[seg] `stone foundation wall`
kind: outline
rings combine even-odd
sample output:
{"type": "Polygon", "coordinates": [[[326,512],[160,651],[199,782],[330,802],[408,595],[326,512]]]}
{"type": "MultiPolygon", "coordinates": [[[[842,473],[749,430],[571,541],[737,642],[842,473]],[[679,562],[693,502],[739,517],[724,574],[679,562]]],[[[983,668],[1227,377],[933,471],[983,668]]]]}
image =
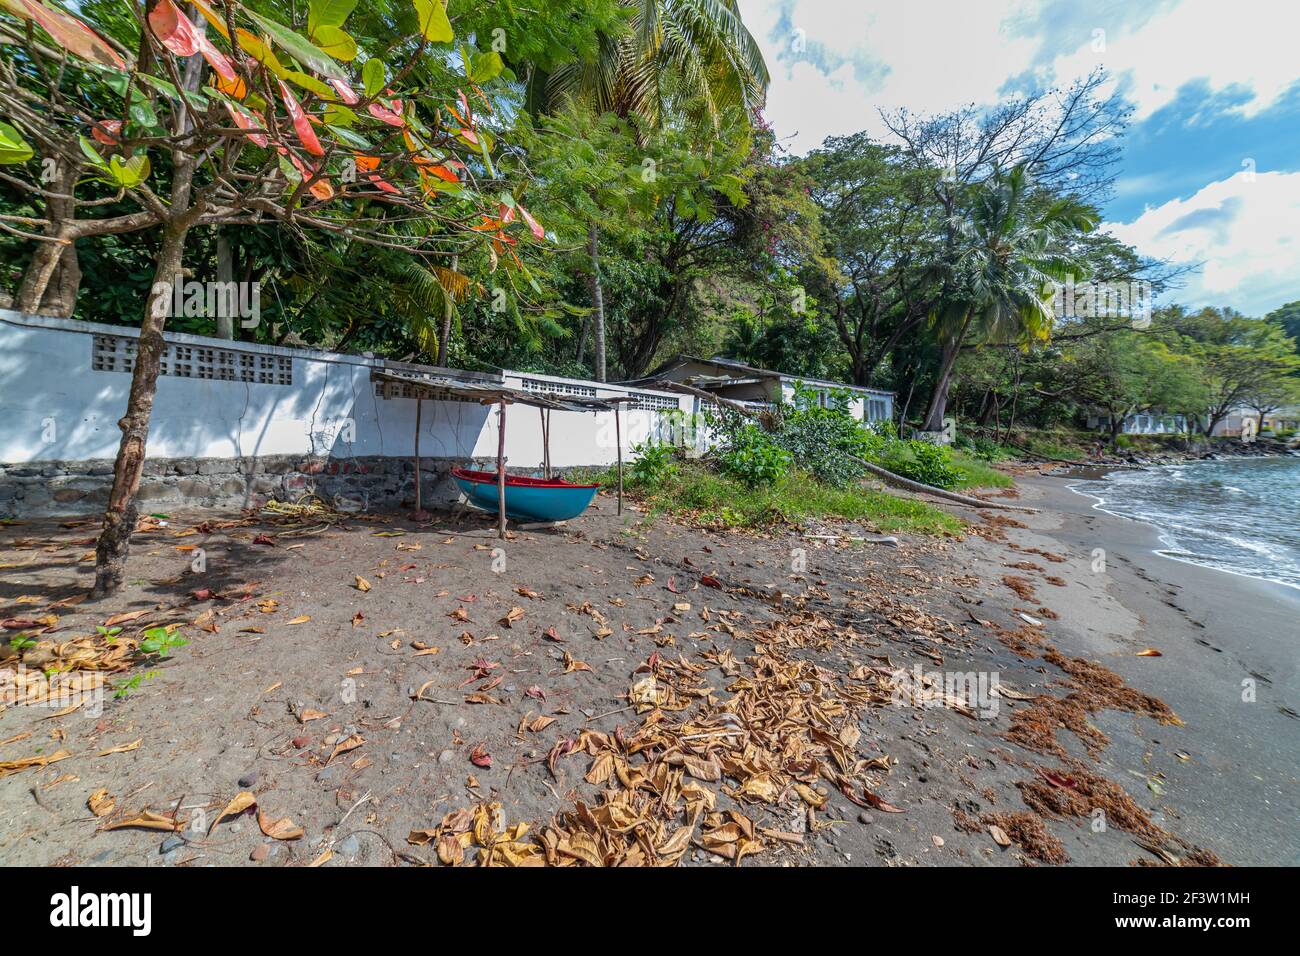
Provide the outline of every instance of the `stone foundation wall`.
{"type": "MultiPolygon", "coordinates": [[[[316,493],[341,510],[383,510],[414,506],[414,464],[412,459],[374,456],[343,459],[293,456],[262,456],[242,459],[164,458],[146,460],[137,500],[142,513],[185,507],[227,509],[258,507],[270,498],[293,501],[307,493],[316,493]]],[[[105,506],[112,485],[113,461],[106,458],[80,461],[40,461],[18,464],[0,464],[0,517],[44,517],[98,512],[105,506]]],[[[460,491],[449,476],[450,469],[464,460],[421,459],[422,502],[426,508],[446,507],[458,500],[460,491]]],[[[494,463],[484,462],[470,467],[494,468],[494,463]]]]}

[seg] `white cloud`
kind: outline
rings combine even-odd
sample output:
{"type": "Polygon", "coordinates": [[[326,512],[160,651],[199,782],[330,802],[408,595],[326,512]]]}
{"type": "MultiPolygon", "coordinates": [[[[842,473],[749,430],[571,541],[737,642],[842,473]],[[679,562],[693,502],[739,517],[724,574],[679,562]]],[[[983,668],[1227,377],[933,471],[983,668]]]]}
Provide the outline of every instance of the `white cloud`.
{"type": "Polygon", "coordinates": [[[914,0],[847,5],[836,0],[793,0],[790,31],[772,35],[781,22],[779,6],[771,0],[741,0],[744,21],[762,45],[773,76],[766,113],[782,137],[798,133],[790,147],[800,153],[816,146],[828,135],[853,133],[866,128],[883,136],[877,110],[904,107],[917,112],[937,112],[967,103],[993,103],[1010,73],[1026,70],[1040,42],[1035,38],[1011,36],[1003,25],[1008,17],[1033,5],[1033,0],[969,0],[959,5],[950,0],[914,0]],[[797,39],[807,44],[806,55],[792,50],[797,39]],[[828,76],[817,63],[836,64],[828,76]]]}
{"type": "Polygon", "coordinates": [[[1078,47],[1052,61],[1051,75],[1060,83],[1086,73],[1100,63],[1118,79],[1127,81],[1125,92],[1136,108],[1135,119],[1142,120],[1171,102],[1184,84],[1203,79],[1212,93],[1241,92],[1245,100],[1236,108],[1249,117],[1271,105],[1300,78],[1300,67],[1294,54],[1295,6],[1290,0],[1260,0],[1244,3],[1225,3],[1221,0],[1182,0],[1130,30],[1116,17],[1101,14],[1078,47]],[[1104,50],[1095,50],[1092,30],[1103,30],[1104,50]]]}
{"type": "Polygon", "coordinates": [[[1257,174],[1245,172],[1209,184],[1187,199],[1176,199],[1146,210],[1131,223],[1108,223],[1104,228],[1147,255],[1184,264],[1204,262],[1204,267],[1171,297],[1190,306],[1229,304],[1248,314],[1261,315],[1288,301],[1300,298],[1300,241],[1294,227],[1300,220],[1300,173],[1273,172],[1257,174]]]}
{"type": "Polygon", "coordinates": [[[869,130],[884,135],[876,111],[904,107],[917,112],[941,112],[972,103],[995,104],[1008,79],[1028,74],[1045,84],[1065,84],[1104,65],[1133,101],[1139,121],[1172,101],[1184,84],[1204,80],[1212,93],[1236,92],[1244,99],[1236,108],[1249,116],[1271,105],[1300,78],[1300,63],[1294,55],[1294,0],[1268,0],[1226,5],[1222,0],[1167,0],[1161,5],[1136,8],[1130,3],[1101,4],[1095,16],[1050,0],[857,0],[740,0],[744,20],[763,47],[772,75],[767,114],[781,136],[797,133],[791,145],[797,153],[817,146],[826,135],[869,130]],[[793,51],[796,29],[808,52],[793,51]],[[781,26],[783,8],[790,9],[789,27],[781,26]]]}

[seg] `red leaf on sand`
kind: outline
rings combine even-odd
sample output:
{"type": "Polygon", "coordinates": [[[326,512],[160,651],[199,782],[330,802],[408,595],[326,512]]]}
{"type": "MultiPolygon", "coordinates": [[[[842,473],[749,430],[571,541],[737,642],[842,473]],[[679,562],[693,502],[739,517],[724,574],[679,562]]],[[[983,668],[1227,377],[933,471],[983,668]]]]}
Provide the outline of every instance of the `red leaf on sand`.
{"type": "Polygon", "coordinates": [[[902,813],[906,811],[887,802],[874,793],[864,788],[863,793],[869,805],[882,812],[893,813],[902,813]]]}
{"type": "Polygon", "coordinates": [[[1040,770],[1038,772],[1047,782],[1056,787],[1064,789],[1075,789],[1077,785],[1076,781],[1072,778],[1063,776],[1049,771],[1040,770]]]}
{"type": "Polygon", "coordinates": [[[277,79],[282,98],[300,141],[307,152],[317,156],[324,156],[324,151],[308,118],[293,94],[282,80],[277,79]]]}
{"type": "Polygon", "coordinates": [[[202,601],[212,600],[217,596],[215,592],[207,588],[195,590],[189,593],[195,600],[202,601]]]}
{"type": "Polygon", "coordinates": [[[253,540],[253,544],[275,547],[275,541],[266,534],[258,534],[253,540]]]}
{"type": "Polygon", "coordinates": [[[701,576],[700,581],[701,585],[712,588],[719,589],[723,589],[724,586],[720,580],[711,575],[706,574],[701,576]]]}
{"type": "Polygon", "coordinates": [[[484,748],[482,744],[475,746],[470,755],[470,759],[473,764],[482,768],[490,768],[492,765],[492,759],[490,754],[484,748]]]}
{"type": "Polygon", "coordinates": [[[526,696],[545,702],[546,698],[546,692],[538,685],[531,685],[526,691],[526,696]]]}
{"type": "Polygon", "coordinates": [[[563,639],[558,634],[555,627],[551,625],[545,632],[545,637],[552,641],[563,643],[563,639]]]}
{"type": "Polygon", "coordinates": [[[675,577],[670,577],[666,586],[666,587],[671,593],[678,594],[682,593],[677,587],[675,581],[675,577]]]}

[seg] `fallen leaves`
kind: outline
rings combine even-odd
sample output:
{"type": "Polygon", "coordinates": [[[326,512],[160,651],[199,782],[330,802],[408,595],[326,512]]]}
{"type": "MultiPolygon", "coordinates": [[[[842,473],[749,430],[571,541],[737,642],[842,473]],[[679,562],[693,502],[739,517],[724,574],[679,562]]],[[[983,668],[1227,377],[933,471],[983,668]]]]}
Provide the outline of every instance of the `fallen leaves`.
{"type": "Polygon", "coordinates": [[[291,626],[304,624],[312,620],[311,615],[301,615],[287,621],[286,624],[291,626]]]}
{"type": "Polygon", "coordinates": [[[131,828],[175,832],[181,831],[185,825],[184,821],[179,821],[171,817],[146,810],[141,812],[138,816],[105,825],[102,829],[107,831],[120,829],[131,828]]]}
{"type": "Polygon", "coordinates": [[[305,833],[304,829],[296,824],[288,817],[273,819],[259,808],[257,818],[259,827],[264,835],[273,839],[284,841],[290,841],[300,839],[305,833]]]}
{"type": "Polygon", "coordinates": [[[11,761],[0,761],[0,778],[32,768],[41,768],[53,763],[67,758],[72,755],[67,751],[61,749],[49,755],[40,754],[29,757],[11,761]]]}
{"type": "Polygon", "coordinates": [[[87,806],[94,816],[99,817],[106,816],[112,812],[115,806],[115,799],[108,792],[107,788],[99,788],[88,797],[87,806]]]}
{"type": "Polygon", "coordinates": [[[98,758],[114,754],[130,752],[139,749],[143,743],[142,738],[138,738],[135,741],[105,750],[97,754],[98,758]]]}
{"type": "Polygon", "coordinates": [[[365,739],[360,733],[353,733],[335,744],[334,748],[329,757],[325,762],[327,767],[336,757],[342,754],[357,749],[365,743],[365,739]]]}
{"type": "Polygon", "coordinates": [[[235,817],[247,811],[252,807],[256,806],[256,798],[250,791],[242,791],[229,801],[209,826],[208,832],[209,836],[220,822],[229,817],[235,817]]]}

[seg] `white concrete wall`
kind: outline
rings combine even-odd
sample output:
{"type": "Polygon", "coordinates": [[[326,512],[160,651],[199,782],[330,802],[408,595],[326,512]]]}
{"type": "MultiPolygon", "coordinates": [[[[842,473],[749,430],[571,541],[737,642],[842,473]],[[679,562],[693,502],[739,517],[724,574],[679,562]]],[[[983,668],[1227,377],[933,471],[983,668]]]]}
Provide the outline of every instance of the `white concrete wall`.
{"type": "MultiPolygon", "coordinates": [[[[410,456],[414,451],[415,400],[379,397],[369,372],[384,362],[367,357],[248,344],[168,332],[169,343],[288,358],[292,363],[292,386],[160,375],[147,450],[149,458],[232,458],[267,455],[410,456]]],[[[125,410],[130,374],[91,369],[94,334],[136,337],[139,330],[0,311],[0,463],[114,458],[121,435],[116,423],[125,410]]],[[[452,459],[496,458],[498,433],[497,411],[475,403],[425,400],[421,414],[421,456],[452,459]]],[[[551,414],[551,459],[554,467],[610,465],[617,459],[613,414],[556,411],[551,414]]],[[[515,404],[507,413],[506,454],[511,468],[537,467],[542,461],[540,418],[536,408],[515,404]]],[[[624,410],[623,452],[658,428],[658,411],[624,410]]],[[[689,411],[689,396],[577,382],[604,397],[637,391],[658,395],[689,411]]],[[[507,385],[519,385],[524,377],[563,383],[574,381],[507,371],[502,374],[507,385]]]]}

